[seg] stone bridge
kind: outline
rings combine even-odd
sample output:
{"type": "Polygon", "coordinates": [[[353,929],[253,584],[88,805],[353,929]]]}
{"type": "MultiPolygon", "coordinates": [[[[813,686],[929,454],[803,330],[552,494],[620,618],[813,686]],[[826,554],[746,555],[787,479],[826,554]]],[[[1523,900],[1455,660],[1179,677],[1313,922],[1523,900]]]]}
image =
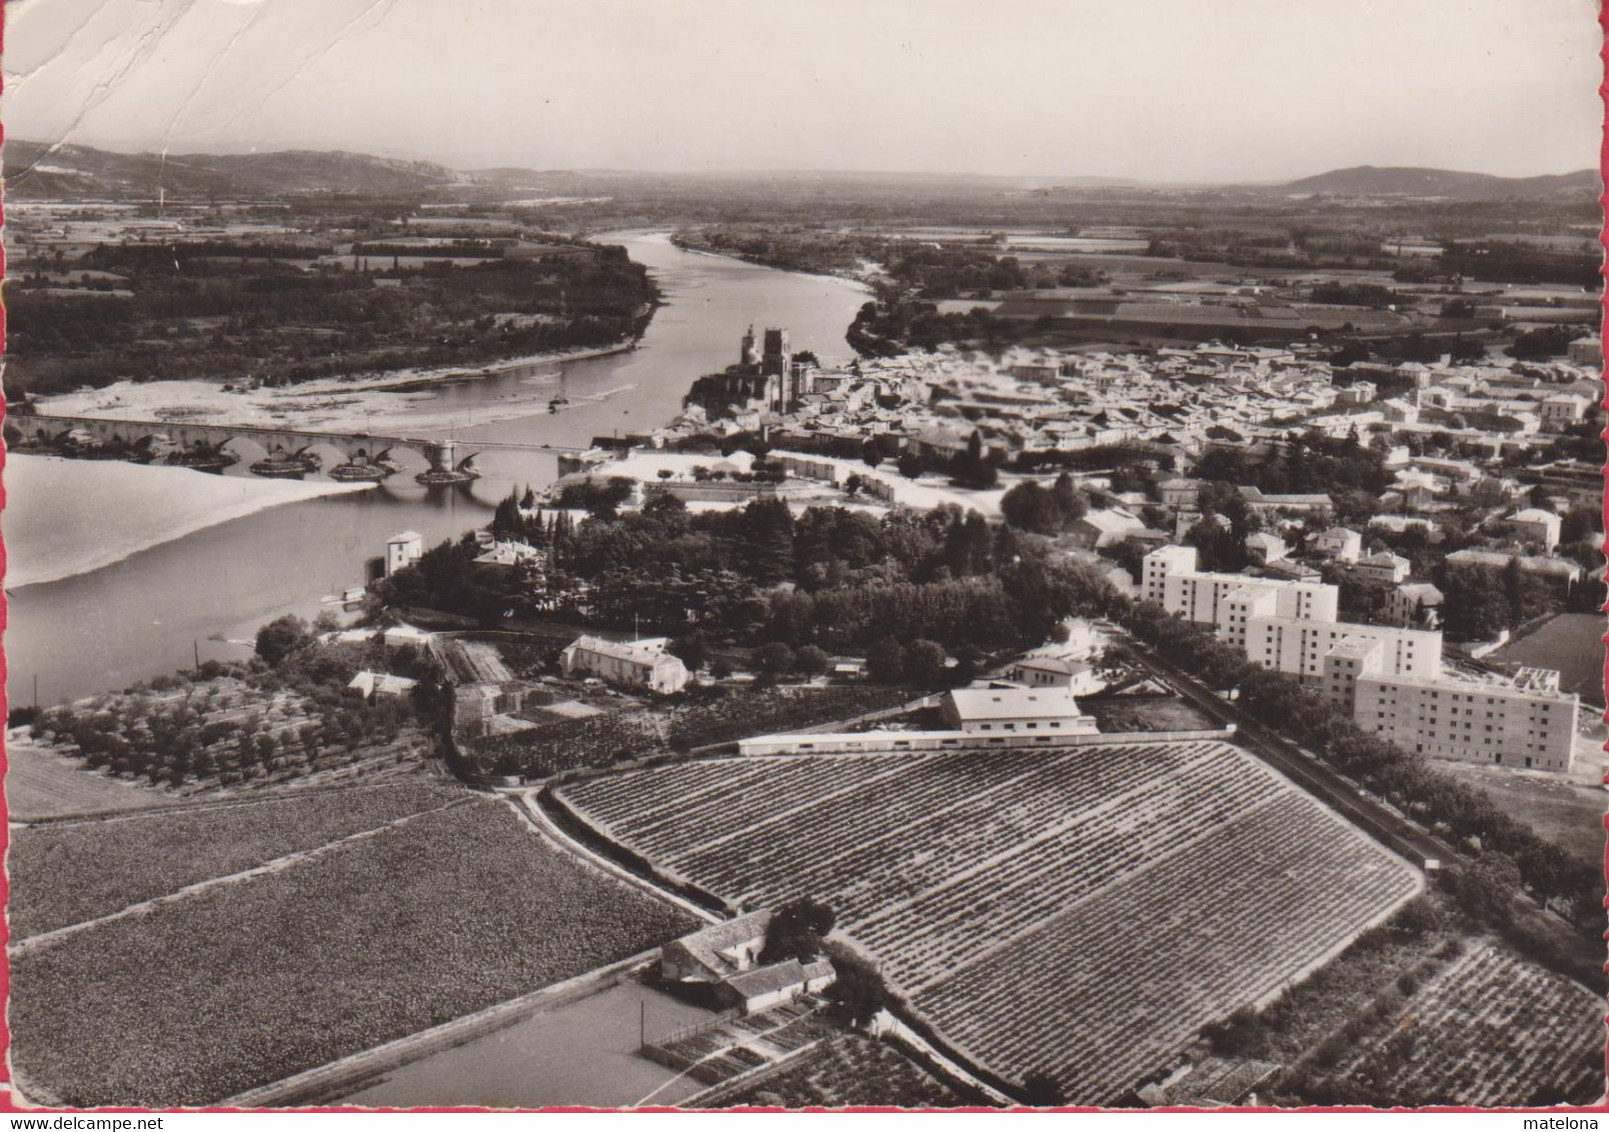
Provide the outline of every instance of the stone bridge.
{"type": "Polygon", "coordinates": [[[476,477],[472,461],[480,449],[509,448],[553,452],[573,451],[550,446],[476,441],[473,452],[459,453],[466,443],[450,439],[333,432],[239,425],[32,414],[16,414],[7,416],[4,424],[7,442],[71,451],[75,433],[99,447],[128,451],[133,457],[154,452],[161,442],[186,458],[177,462],[205,465],[206,457],[220,457],[231,442],[248,439],[261,447],[272,461],[289,462],[317,448],[333,449],[343,456],[351,478],[381,479],[399,470],[387,458],[398,450],[418,452],[429,466],[417,478],[426,483],[462,482],[476,477]]]}

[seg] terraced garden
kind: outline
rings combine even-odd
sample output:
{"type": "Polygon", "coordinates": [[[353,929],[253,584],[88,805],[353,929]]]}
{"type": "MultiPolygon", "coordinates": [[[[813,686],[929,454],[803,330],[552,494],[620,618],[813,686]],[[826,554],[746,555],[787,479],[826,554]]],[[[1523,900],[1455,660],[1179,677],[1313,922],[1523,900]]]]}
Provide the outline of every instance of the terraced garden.
{"type": "Polygon", "coordinates": [[[1386,1104],[1417,1105],[1438,1104],[1483,1107],[1597,1103],[1604,1093],[1604,1008],[1602,999],[1575,983],[1527,963],[1497,944],[1484,944],[1448,966],[1404,1004],[1403,1011],[1336,1068],[1336,1075],[1386,1104]]]}
{"type": "Polygon", "coordinates": [[[1419,873],[1246,753],[1220,742],[1114,744],[1046,751],[708,760],[606,776],[565,786],[556,797],[605,836],[646,857],[669,874],[754,907],[808,894],[836,908],[841,931],[877,958],[888,982],[953,1044],[981,1065],[1011,1080],[1048,1072],[1074,1103],[1113,1103],[1185,1045],[1204,1024],[1269,995],[1321,963],[1422,888],[1419,873]]]}
{"type": "Polygon", "coordinates": [[[144,915],[105,921],[22,949],[11,956],[11,1056],[21,1078],[68,1104],[162,1106],[210,1103],[437,1024],[645,950],[694,926],[690,916],[574,862],[532,833],[503,801],[477,799],[432,812],[277,871],[163,904],[144,915]]]}

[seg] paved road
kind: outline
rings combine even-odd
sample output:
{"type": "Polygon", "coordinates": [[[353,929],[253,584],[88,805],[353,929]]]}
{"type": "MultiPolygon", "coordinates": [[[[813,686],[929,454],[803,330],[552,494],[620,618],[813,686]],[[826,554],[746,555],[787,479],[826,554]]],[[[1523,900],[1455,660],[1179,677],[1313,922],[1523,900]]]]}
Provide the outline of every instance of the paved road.
{"type": "Polygon", "coordinates": [[[1258,722],[1234,704],[1223,700],[1206,685],[1130,637],[1124,643],[1132,655],[1153,675],[1213,717],[1235,725],[1241,744],[1397,852],[1423,867],[1431,861],[1447,864],[1462,863],[1462,855],[1360,789],[1292,741],[1258,722]]]}

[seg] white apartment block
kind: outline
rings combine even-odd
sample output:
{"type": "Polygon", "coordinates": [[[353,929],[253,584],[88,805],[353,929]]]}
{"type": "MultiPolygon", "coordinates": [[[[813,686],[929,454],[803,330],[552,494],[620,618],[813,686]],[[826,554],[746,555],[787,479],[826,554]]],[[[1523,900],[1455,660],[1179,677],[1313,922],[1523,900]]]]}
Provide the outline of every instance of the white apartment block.
{"type": "Polygon", "coordinates": [[[1273,604],[1268,615],[1307,620],[1336,620],[1339,590],[1334,585],[1226,573],[1198,572],[1196,548],[1164,545],[1142,559],[1141,597],[1162,604],[1169,612],[1190,621],[1218,625],[1229,595],[1242,591],[1271,595],[1273,604]]]}
{"type": "Polygon", "coordinates": [[[1442,636],[1440,632],[1325,620],[1284,617],[1273,613],[1272,595],[1245,591],[1230,595],[1216,629],[1219,638],[1240,648],[1253,662],[1315,682],[1324,675],[1325,659],[1332,651],[1346,644],[1379,645],[1378,670],[1391,674],[1436,680],[1441,674],[1442,636]]]}
{"type": "Polygon", "coordinates": [[[1197,574],[1195,548],[1167,546],[1147,554],[1142,566],[1142,594],[1178,617],[1213,625],[1218,638],[1239,648],[1253,662],[1295,676],[1321,692],[1335,706],[1350,713],[1358,726],[1402,747],[1436,757],[1562,772],[1570,770],[1579,706],[1578,697],[1560,693],[1558,672],[1526,668],[1510,682],[1458,682],[1443,676],[1441,632],[1341,622],[1336,617],[1336,587],[1234,575],[1197,574]]]}
{"type": "Polygon", "coordinates": [[[1374,675],[1360,676],[1356,682],[1353,716],[1359,726],[1405,749],[1441,758],[1567,773],[1571,770],[1579,710],[1579,697],[1560,692],[1557,671],[1524,668],[1513,680],[1500,683],[1453,683],[1374,675]]]}

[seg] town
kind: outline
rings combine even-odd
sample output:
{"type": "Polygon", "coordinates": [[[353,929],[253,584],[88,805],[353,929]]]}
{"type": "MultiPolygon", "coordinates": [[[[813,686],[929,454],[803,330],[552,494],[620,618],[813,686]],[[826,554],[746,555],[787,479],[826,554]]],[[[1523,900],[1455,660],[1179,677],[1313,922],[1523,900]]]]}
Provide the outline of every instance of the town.
{"type": "Polygon", "coordinates": [[[439,19],[416,3],[7,6],[5,478],[7,1077],[13,1107],[43,1110],[1153,1110],[1571,1109],[1604,1103],[1605,468],[1598,28],[1565,0],[1461,0],[1456,21],[1433,5],[1081,4],[712,6],[488,0],[439,19]]]}
{"type": "MultiPolygon", "coordinates": [[[[783,328],[747,329],[726,371],[696,378],[671,424],[560,457],[560,478],[502,500],[487,526],[432,547],[414,530],[390,537],[343,616],[285,617],[259,631],[254,664],[196,670],[152,705],[152,690],[49,709],[28,720],[32,743],[199,797],[298,783],[413,783],[436,758],[472,787],[502,796],[561,849],[707,926],[667,943],[631,976],[690,1020],[635,1052],[691,1085],[646,1088],[642,1099],[718,1105],[766,1095],[829,1050],[862,1066],[892,1042],[908,1095],[936,1103],[1235,1104],[1257,1094],[1311,1102],[1354,1097],[1365,1064],[1293,1048],[1279,1020],[1316,992],[1287,976],[1341,947],[1343,970],[1380,931],[1447,994],[1471,976],[1553,981],[1563,1042],[1590,1014],[1567,980],[1585,959],[1564,924],[1590,922],[1598,883],[1591,862],[1540,837],[1552,787],[1602,776],[1602,730],[1581,707],[1603,702],[1595,677],[1510,656],[1547,626],[1595,625],[1603,579],[1587,454],[1602,417],[1589,398],[1595,339],[1545,362],[1333,364],[1312,348],[1205,346],[1131,353],[940,349],[824,367],[783,328]],[[987,839],[927,866],[924,831],[964,798],[968,808],[1022,798],[1025,839],[1007,847],[1011,915],[1041,947],[1099,922],[1056,914],[1068,851],[1119,837],[1123,852],[1079,882],[1093,900],[1123,900],[1137,869],[1184,870],[1176,883],[1215,892],[1240,836],[1283,838],[1289,860],[1264,855],[1241,897],[1191,915],[1206,944],[1176,968],[1171,1024],[1104,1039],[1102,1059],[1074,1065],[963,987],[1006,976],[973,952],[988,942],[953,905],[987,839]],[[1251,909],[1271,900],[1302,930],[1258,967],[1258,985],[1286,987],[1277,1007],[1250,1015],[1240,983],[1202,977],[1251,909]],[[852,800],[892,789],[908,802],[880,836],[856,833],[852,800]],[[1289,881],[1321,858],[1345,865],[1318,889],[1289,881]],[[1109,828],[1091,804],[1116,789],[1126,824],[1109,828]],[[1507,774],[1506,813],[1470,791],[1507,774]],[[1455,945],[1460,920],[1512,941],[1455,945]],[[785,852],[749,856],[784,827],[804,838],[785,852]],[[1168,828],[1205,840],[1190,854],[1152,838],[1168,828]],[[777,827],[770,797],[801,798],[777,827]]],[[[410,1059],[380,1051],[241,1092],[242,1103],[409,1096],[410,1059]],[[397,1083],[364,1092],[361,1075],[394,1063],[397,1083]]],[[[1009,983],[1012,1001],[1044,1003],[1051,984],[1009,983]]],[[[1081,1009],[1055,1024],[1078,1033],[1107,1023],[1081,1009]]],[[[1153,972],[1163,961],[1130,940],[1128,957],[1153,972]]]]}

